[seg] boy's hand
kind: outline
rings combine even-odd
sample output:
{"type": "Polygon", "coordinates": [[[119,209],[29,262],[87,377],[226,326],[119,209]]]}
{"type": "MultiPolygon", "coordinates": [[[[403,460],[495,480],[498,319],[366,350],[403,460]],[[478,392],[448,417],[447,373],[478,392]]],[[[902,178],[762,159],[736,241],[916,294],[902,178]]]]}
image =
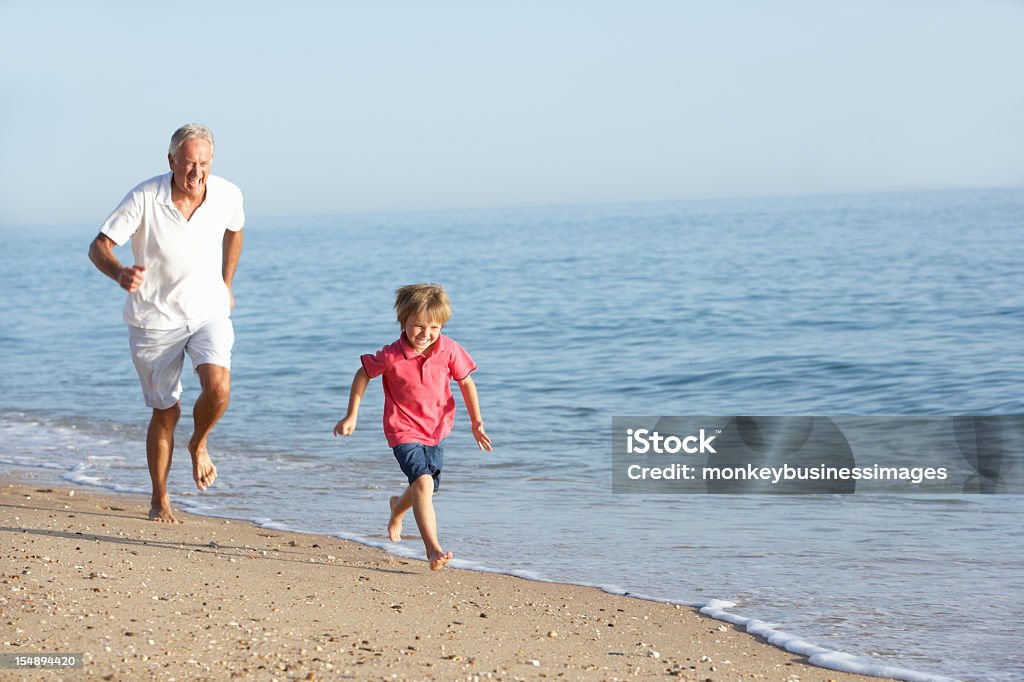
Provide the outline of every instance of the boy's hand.
{"type": "Polygon", "coordinates": [[[334,436],[348,436],[352,434],[356,427],[357,417],[353,416],[347,416],[335,425],[333,432],[334,436]]]}
{"type": "Polygon", "coordinates": [[[472,423],[472,432],[475,439],[480,450],[492,451],[492,447],[491,440],[484,430],[482,422],[472,423]]]}

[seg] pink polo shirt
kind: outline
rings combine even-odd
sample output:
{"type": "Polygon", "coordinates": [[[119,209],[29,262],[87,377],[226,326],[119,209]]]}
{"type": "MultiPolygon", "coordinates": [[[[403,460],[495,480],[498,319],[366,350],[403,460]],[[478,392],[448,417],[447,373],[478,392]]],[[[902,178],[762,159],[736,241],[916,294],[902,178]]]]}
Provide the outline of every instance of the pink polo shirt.
{"type": "Polygon", "coordinates": [[[417,442],[427,445],[436,445],[451,432],[454,420],[455,402],[450,387],[451,380],[461,381],[477,368],[471,357],[458,343],[443,335],[438,338],[430,357],[417,353],[408,343],[403,334],[397,341],[383,348],[373,355],[367,354],[361,356],[362,367],[370,379],[383,374],[382,380],[385,398],[383,417],[384,432],[390,448],[403,443],[417,442]]]}

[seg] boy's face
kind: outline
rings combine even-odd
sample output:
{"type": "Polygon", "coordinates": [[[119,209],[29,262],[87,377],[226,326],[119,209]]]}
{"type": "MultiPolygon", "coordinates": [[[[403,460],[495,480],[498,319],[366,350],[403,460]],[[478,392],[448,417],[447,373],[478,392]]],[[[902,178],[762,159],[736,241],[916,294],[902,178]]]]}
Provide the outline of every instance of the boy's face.
{"type": "Polygon", "coordinates": [[[443,325],[424,313],[417,313],[408,318],[403,329],[406,339],[416,352],[422,354],[434,344],[440,336],[443,325]]]}

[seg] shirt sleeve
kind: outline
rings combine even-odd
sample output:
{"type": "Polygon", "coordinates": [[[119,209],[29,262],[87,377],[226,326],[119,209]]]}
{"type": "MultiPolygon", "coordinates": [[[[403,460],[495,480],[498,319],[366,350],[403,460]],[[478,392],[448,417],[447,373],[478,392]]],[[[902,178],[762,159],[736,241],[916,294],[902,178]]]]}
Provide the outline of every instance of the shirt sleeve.
{"type": "Polygon", "coordinates": [[[141,225],[143,213],[143,202],[142,193],[133,190],[127,194],[102,225],[99,232],[111,238],[119,246],[127,242],[141,225]]]}
{"type": "Polygon", "coordinates": [[[384,373],[391,365],[390,359],[385,349],[381,349],[374,354],[365,354],[360,357],[361,364],[368,377],[372,379],[384,373]]]}
{"type": "Polygon", "coordinates": [[[241,191],[236,187],[237,196],[236,201],[236,210],[227,225],[227,229],[234,232],[242,231],[245,221],[244,206],[243,197],[241,191]]]}
{"type": "Polygon", "coordinates": [[[449,369],[453,378],[457,381],[461,381],[470,375],[470,373],[477,369],[477,366],[469,354],[457,343],[452,340],[451,345],[452,349],[449,361],[449,369]]]}

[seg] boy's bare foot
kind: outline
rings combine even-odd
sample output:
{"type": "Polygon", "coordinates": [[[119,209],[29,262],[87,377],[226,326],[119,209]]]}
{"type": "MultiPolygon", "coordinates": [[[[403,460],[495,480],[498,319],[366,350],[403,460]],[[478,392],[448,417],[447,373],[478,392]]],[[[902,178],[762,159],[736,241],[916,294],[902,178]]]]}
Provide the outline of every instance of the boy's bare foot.
{"type": "Polygon", "coordinates": [[[451,551],[442,554],[441,552],[428,554],[428,560],[432,571],[439,571],[454,557],[451,551]]]}
{"type": "Polygon", "coordinates": [[[153,505],[150,510],[148,516],[151,521],[166,523],[176,524],[180,523],[173,514],[171,509],[169,506],[159,505],[153,505]]]}
{"type": "Polygon", "coordinates": [[[399,499],[399,496],[392,496],[389,501],[389,505],[391,510],[391,514],[388,525],[388,531],[389,539],[393,542],[401,542],[402,518],[403,514],[396,517],[395,510],[395,506],[399,499]]]}
{"type": "Polygon", "coordinates": [[[193,461],[193,477],[198,489],[204,491],[213,484],[216,479],[217,475],[216,469],[212,463],[205,445],[197,446],[190,441],[188,448],[193,461]]]}

